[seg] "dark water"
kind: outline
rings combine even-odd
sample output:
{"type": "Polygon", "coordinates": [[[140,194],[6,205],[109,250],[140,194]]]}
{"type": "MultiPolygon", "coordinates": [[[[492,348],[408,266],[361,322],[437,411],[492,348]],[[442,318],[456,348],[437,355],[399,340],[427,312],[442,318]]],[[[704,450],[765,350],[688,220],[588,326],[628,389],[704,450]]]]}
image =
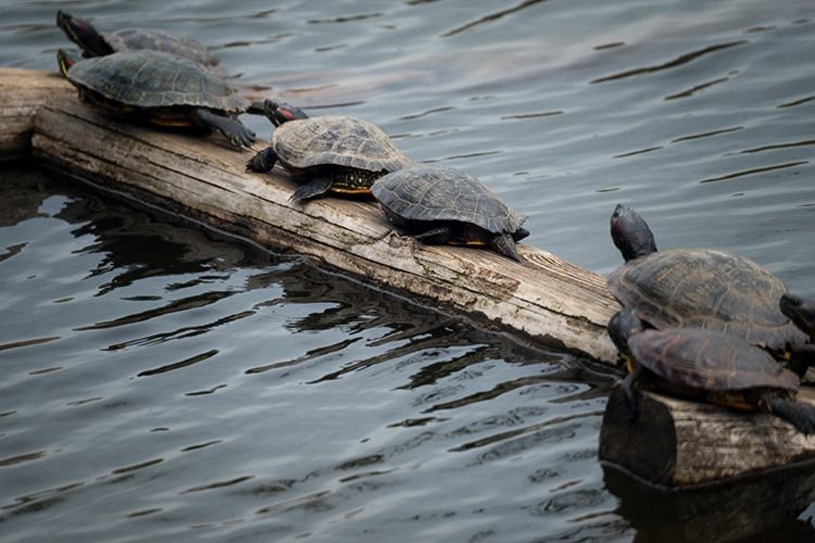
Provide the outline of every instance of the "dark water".
{"type": "MultiPolygon", "coordinates": [[[[682,541],[679,529],[655,536],[637,517],[637,498],[611,488],[597,459],[597,437],[610,379],[597,376],[568,355],[527,350],[512,341],[312,268],[305,263],[211,237],[199,230],[173,225],[45,177],[6,168],[0,178],[0,531],[3,541],[213,540],[218,541],[682,541]]],[[[152,2],[5,2],[0,30],[0,64],[53,70],[55,49],[67,43],[53,24],[56,9],[71,10],[111,29],[132,25],[178,30],[211,44],[238,79],[316,112],[345,112],[376,121],[416,160],[449,164],[476,174],[515,207],[529,215],[530,242],[604,274],[620,263],[608,235],[608,216],[617,201],[632,204],[651,221],[661,247],[708,246],[738,251],[767,266],[799,293],[815,296],[815,183],[813,179],[815,84],[815,5],[810,0],[694,2],[466,1],[164,3],[152,2]]],[[[750,541],[815,539],[814,506],[750,541]]],[[[250,118],[251,127],[266,135],[267,122],[250,118]]]]}

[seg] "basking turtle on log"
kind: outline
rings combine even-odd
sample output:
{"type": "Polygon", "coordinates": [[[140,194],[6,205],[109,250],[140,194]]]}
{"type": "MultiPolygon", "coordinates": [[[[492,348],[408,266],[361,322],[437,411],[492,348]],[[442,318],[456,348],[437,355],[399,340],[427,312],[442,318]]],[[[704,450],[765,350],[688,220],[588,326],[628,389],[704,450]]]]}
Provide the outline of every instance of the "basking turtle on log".
{"type": "Polygon", "coordinates": [[[611,236],[627,263],[610,274],[607,280],[609,290],[624,307],[629,308],[648,325],[657,329],[685,327],[723,332],[740,337],[752,344],[763,347],[785,359],[808,338],[779,308],[779,301],[788,291],[780,279],[751,260],[735,254],[708,249],[694,248],[657,251],[652,232],[645,221],[631,208],[618,204],[611,217],[611,236]]]}
{"type": "Polygon", "coordinates": [[[384,175],[410,165],[412,161],[401,152],[383,131],[370,122],[350,116],[334,115],[311,118],[297,107],[266,100],[262,106],[253,105],[249,112],[256,113],[261,108],[275,127],[272,133],[270,145],[247,162],[247,171],[258,172],[270,172],[278,161],[302,184],[289,199],[296,203],[321,196],[329,192],[344,195],[369,195],[374,181],[384,175]]]}
{"type": "Polygon", "coordinates": [[[530,235],[522,226],[527,217],[510,208],[482,183],[471,175],[451,168],[419,165],[391,173],[377,180],[372,187],[372,192],[392,223],[414,233],[415,237],[427,243],[441,244],[445,243],[476,246],[488,246],[496,251],[517,261],[522,261],[514,243],[530,235]]]}
{"type": "Polygon", "coordinates": [[[156,50],[174,54],[188,58],[210,68],[218,67],[219,59],[210,52],[207,47],[196,40],[187,36],[177,35],[166,31],[137,28],[122,29],[108,34],[100,34],[88,21],[59,9],[56,16],[56,24],[66,35],[73,42],[82,49],[84,57],[88,58],[108,55],[117,52],[140,50],[156,50]]]}
{"type": "Polygon", "coordinates": [[[806,435],[815,433],[815,406],[796,400],[799,380],[795,374],[779,365],[766,350],[756,347],[737,336],[716,331],[691,328],[677,328],[661,330],[647,329],[631,309],[623,309],[613,316],[608,325],[608,333],[626,361],[630,372],[623,382],[623,389],[633,420],[639,417],[637,386],[652,387],[676,396],[703,401],[741,410],[765,412],[781,418],[806,435]]]}
{"type": "Polygon", "coordinates": [[[57,56],[61,74],[78,89],[80,99],[118,117],[134,121],[147,121],[156,125],[168,127],[197,127],[221,132],[234,147],[249,147],[255,142],[255,134],[236,119],[235,115],[245,111],[250,102],[238,94],[222,78],[196,62],[173,54],[156,51],[127,51],[84,60],[60,49],[57,56]]]}

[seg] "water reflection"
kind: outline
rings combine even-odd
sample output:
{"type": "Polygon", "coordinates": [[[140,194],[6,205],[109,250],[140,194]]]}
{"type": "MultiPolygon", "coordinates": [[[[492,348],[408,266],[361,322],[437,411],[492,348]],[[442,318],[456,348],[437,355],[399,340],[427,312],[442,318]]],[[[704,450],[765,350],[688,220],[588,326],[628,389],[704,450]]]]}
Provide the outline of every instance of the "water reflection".
{"type": "Polygon", "coordinates": [[[712,543],[737,542],[746,543],[782,540],[788,542],[812,541],[813,530],[809,523],[799,518],[815,498],[815,474],[812,463],[752,477],[731,480],[724,483],[680,491],[655,488],[639,482],[616,468],[604,465],[603,470],[606,487],[621,499],[619,511],[639,530],[633,541],[639,543],[692,543],[697,542],[712,543]]]}

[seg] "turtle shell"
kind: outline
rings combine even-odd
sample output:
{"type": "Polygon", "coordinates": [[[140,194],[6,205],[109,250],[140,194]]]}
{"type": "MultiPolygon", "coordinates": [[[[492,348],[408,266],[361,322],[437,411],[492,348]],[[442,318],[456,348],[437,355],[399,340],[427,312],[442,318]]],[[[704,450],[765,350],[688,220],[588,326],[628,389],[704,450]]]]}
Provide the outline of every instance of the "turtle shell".
{"type": "Polygon", "coordinates": [[[275,128],[272,134],[271,144],[279,159],[289,169],[300,170],[317,166],[333,165],[353,168],[375,172],[384,171],[390,172],[404,167],[411,162],[394,144],[384,132],[371,122],[348,116],[330,115],[289,121],[275,128]]]}
{"type": "Polygon", "coordinates": [[[372,188],[372,194],[383,206],[398,216],[410,221],[456,221],[476,225],[494,234],[507,233],[512,234],[519,230],[527,217],[510,208],[482,183],[472,175],[450,168],[421,165],[402,169],[382,177],[375,182],[372,188]]]}
{"type": "Polygon", "coordinates": [[[120,52],[105,56],[82,60],[71,67],[67,75],[68,79],[78,87],[88,89],[115,103],[143,108],[188,106],[205,108],[228,113],[240,113],[248,107],[249,101],[238,94],[220,77],[194,61],[168,53],[157,51],[140,50],[120,52]]]}
{"type": "Polygon", "coordinates": [[[706,249],[674,249],[650,254],[630,261],[613,272],[608,279],[609,290],[623,306],[633,309],[638,317],[657,329],[688,327],[719,331],[737,335],[753,344],[778,350],[806,342],[806,336],[779,310],[779,299],[788,290],[778,278],[749,259],[729,253],[706,249]]]}
{"type": "Polygon", "coordinates": [[[191,59],[206,66],[215,66],[219,64],[219,59],[208,51],[207,47],[191,37],[173,34],[162,30],[152,30],[137,28],[131,28],[117,31],[103,36],[105,40],[112,49],[117,52],[139,50],[155,50],[170,53],[191,59]]]}
{"type": "Polygon", "coordinates": [[[749,389],[779,389],[795,393],[798,389],[799,380],[796,375],[782,366],[765,350],[754,346],[739,337],[714,331],[689,328],[678,328],[662,331],[650,329],[634,335],[628,339],[628,346],[637,363],[668,382],[685,387],[690,390],[711,392],[742,391],[749,389]]]}

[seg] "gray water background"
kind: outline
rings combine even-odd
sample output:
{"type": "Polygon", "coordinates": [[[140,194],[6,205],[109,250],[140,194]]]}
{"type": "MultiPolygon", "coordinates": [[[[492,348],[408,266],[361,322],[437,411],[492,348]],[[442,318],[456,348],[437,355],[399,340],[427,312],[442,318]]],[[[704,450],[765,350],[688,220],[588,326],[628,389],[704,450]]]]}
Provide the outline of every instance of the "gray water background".
{"type": "MultiPolygon", "coordinates": [[[[542,352],[315,269],[304,263],[215,238],[197,229],[173,225],[55,180],[5,167],[0,178],[0,537],[4,541],[123,541],[196,539],[220,541],[652,541],[621,510],[597,460],[597,435],[611,377],[596,376],[568,354],[542,352]]],[[[530,243],[605,274],[621,262],[608,236],[608,217],[617,201],[633,205],[650,221],[661,247],[706,246],[739,252],[763,264],[801,295],[815,295],[813,144],[815,5],[810,1],[439,1],[167,3],[147,2],[1,2],[0,65],[54,70],[55,51],[68,43],[53,23],[56,9],[73,11],[108,29],[145,25],[186,33],[210,44],[241,82],[317,113],[346,113],[376,121],[413,159],[459,167],[479,177],[515,208],[529,215],[530,243]]],[[[812,507],[771,534],[788,542],[813,540],[812,507]]],[[[264,119],[249,118],[246,123],[266,137],[270,128],[264,119]]]]}

